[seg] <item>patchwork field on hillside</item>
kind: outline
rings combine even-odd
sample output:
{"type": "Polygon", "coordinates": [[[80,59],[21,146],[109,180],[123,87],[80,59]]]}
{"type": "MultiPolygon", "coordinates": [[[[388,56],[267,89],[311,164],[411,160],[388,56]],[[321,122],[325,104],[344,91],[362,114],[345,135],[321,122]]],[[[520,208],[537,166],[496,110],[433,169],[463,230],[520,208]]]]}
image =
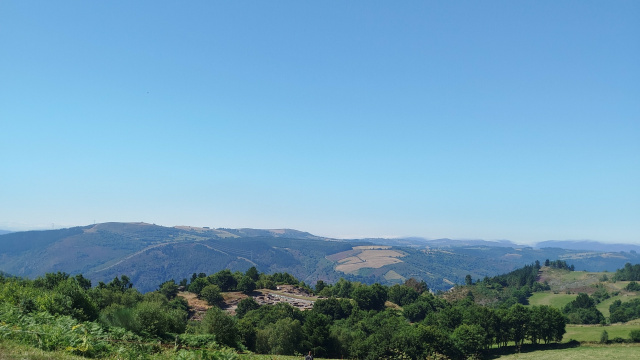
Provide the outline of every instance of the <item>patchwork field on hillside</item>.
{"type": "Polygon", "coordinates": [[[400,263],[403,261],[398,259],[407,255],[403,251],[392,250],[388,247],[357,246],[350,250],[327,256],[327,259],[337,262],[336,270],[349,274],[357,274],[360,269],[367,268],[379,268],[388,265],[400,263]]]}

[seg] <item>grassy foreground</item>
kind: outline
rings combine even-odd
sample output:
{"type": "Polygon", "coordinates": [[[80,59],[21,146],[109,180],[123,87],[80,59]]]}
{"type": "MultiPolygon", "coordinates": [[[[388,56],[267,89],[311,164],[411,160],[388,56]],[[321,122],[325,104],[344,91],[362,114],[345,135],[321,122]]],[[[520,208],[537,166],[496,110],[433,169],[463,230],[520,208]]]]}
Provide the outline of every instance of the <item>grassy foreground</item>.
{"type": "Polygon", "coordinates": [[[640,351],[640,344],[620,344],[610,345],[584,344],[578,347],[561,349],[554,349],[542,351],[535,351],[527,353],[512,354],[499,357],[498,359],[505,360],[538,360],[542,359],[549,360],[602,360],[600,359],[614,360],[621,359],[619,360],[635,359],[639,357],[640,351]]]}
{"type": "Polygon", "coordinates": [[[7,341],[0,340],[0,360],[74,360],[83,360],[85,358],[61,352],[47,352],[36,348],[7,341]]]}

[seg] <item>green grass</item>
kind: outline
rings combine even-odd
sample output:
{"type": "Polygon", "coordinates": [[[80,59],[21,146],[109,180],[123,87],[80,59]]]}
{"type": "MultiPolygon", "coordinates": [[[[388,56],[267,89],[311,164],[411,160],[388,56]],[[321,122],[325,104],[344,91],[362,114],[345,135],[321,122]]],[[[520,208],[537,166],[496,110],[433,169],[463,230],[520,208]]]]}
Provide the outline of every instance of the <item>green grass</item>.
{"type": "Polygon", "coordinates": [[[602,312],[603,315],[607,318],[609,318],[610,314],[609,309],[610,306],[614,301],[619,300],[624,303],[629,301],[633,299],[639,298],[640,296],[636,295],[621,294],[621,295],[616,296],[608,299],[602,302],[596,306],[597,309],[602,312]]]}
{"type": "Polygon", "coordinates": [[[599,342],[603,330],[607,331],[609,339],[611,340],[616,337],[620,337],[624,339],[628,339],[630,330],[640,330],[640,320],[635,320],[624,324],[616,324],[608,326],[592,325],[567,325],[566,329],[567,331],[564,336],[565,341],[572,339],[582,342],[599,342]]]}
{"type": "Polygon", "coordinates": [[[544,305],[548,305],[562,310],[565,306],[567,304],[574,300],[577,296],[577,294],[564,294],[560,293],[556,294],[546,291],[544,292],[538,292],[533,294],[529,299],[530,305],[538,305],[536,306],[544,305]]]}
{"type": "Polygon", "coordinates": [[[48,352],[32,347],[15,343],[10,341],[2,340],[0,342],[0,360],[74,360],[83,360],[85,358],[68,354],[63,352],[48,352]]]}
{"type": "Polygon", "coordinates": [[[637,359],[640,353],[640,344],[623,344],[607,345],[589,344],[573,348],[544,350],[525,353],[514,354],[502,356],[497,359],[504,360],[538,360],[542,359],[549,360],[599,360],[603,359],[612,360],[619,360],[637,359]]]}

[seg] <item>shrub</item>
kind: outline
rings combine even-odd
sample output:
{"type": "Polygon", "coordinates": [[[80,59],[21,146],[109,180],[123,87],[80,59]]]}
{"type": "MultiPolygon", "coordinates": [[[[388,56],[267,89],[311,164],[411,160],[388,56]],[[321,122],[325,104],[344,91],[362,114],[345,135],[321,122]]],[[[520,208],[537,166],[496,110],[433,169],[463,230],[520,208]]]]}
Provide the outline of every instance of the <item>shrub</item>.
{"type": "Polygon", "coordinates": [[[634,330],[630,331],[629,337],[632,342],[640,342],[640,330],[636,329],[638,330],[634,330]]]}
{"type": "Polygon", "coordinates": [[[110,327],[118,327],[137,333],[139,332],[139,325],[135,318],[133,309],[129,308],[125,308],[124,306],[117,304],[112,304],[106,308],[101,311],[99,320],[103,324],[110,327]]]}
{"type": "Polygon", "coordinates": [[[624,343],[625,341],[626,340],[620,337],[616,337],[611,341],[614,343],[624,343]]]}
{"type": "Polygon", "coordinates": [[[180,310],[167,308],[158,302],[149,302],[145,301],[138,304],[134,309],[135,319],[139,326],[142,333],[147,333],[154,336],[160,337],[168,333],[183,333],[186,327],[186,313],[180,310]]]}
{"type": "Polygon", "coordinates": [[[603,330],[601,334],[600,341],[600,343],[607,344],[609,340],[608,333],[606,330],[603,330]]]}

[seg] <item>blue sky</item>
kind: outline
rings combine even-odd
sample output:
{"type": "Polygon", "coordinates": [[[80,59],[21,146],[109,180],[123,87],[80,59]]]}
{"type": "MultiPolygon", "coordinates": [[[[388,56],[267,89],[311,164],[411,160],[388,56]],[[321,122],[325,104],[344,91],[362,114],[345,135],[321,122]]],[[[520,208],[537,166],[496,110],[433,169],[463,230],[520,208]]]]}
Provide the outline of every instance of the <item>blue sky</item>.
{"type": "Polygon", "coordinates": [[[71,226],[110,221],[143,221],[167,226],[182,225],[220,227],[293,228],[331,237],[398,236],[504,239],[525,243],[555,239],[590,239],[611,242],[640,242],[640,1],[445,2],[403,1],[264,2],[162,1],[57,2],[1,1],[0,14],[0,229],[17,230],[71,226]]]}

